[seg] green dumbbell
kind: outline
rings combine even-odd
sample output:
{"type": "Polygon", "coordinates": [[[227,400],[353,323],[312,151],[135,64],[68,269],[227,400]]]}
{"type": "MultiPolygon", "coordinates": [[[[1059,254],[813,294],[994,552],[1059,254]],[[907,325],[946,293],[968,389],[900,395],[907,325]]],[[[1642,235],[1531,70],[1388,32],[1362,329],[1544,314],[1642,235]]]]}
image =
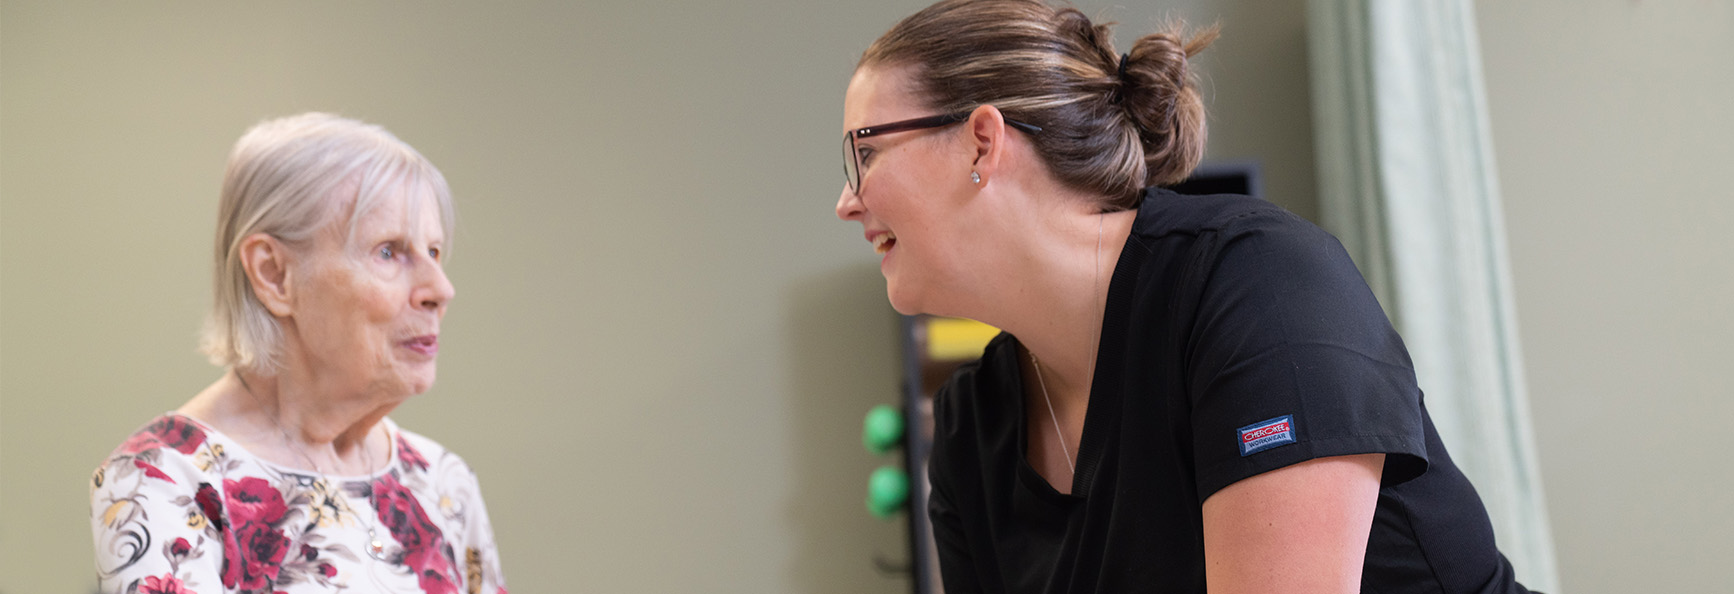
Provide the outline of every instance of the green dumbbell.
{"type": "Polygon", "coordinates": [[[899,410],[891,405],[881,404],[870,409],[864,419],[863,430],[863,444],[868,451],[875,454],[883,454],[898,446],[904,435],[904,420],[899,410]]]}
{"type": "Polygon", "coordinates": [[[881,466],[872,473],[869,480],[866,507],[875,518],[888,519],[903,508],[907,503],[909,492],[909,477],[901,469],[891,466],[881,466]]]}

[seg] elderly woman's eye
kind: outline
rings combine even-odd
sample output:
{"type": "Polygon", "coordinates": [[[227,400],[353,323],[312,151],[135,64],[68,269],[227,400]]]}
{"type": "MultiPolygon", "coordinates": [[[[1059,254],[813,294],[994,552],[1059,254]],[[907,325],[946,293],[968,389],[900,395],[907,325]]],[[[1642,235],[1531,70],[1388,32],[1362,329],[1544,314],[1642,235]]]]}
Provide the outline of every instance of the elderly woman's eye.
{"type": "Polygon", "coordinates": [[[439,248],[435,247],[429,247],[427,251],[430,258],[436,261],[440,259],[441,252],[439,248]]]}
{"type": "Polygon", "coordinates": [[[388,245],[382,245],[376,254],[382,259],[389,260],[394,258],[396,254],[392,246],[388,245]]]}

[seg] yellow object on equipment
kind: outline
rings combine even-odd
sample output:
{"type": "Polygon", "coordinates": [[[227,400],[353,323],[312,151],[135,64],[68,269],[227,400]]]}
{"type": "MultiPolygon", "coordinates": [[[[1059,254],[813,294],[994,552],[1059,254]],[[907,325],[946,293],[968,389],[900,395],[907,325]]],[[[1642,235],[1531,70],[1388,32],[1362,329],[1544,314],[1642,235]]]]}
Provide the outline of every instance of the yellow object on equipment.
{"type": "Polygon", "coordinates": [[[988,342],[1001,331],[997,328],[974,320],[955,318],[933,317],[926,321],[927,354],[930,359],[947,361],[976,359],[981,356],[988,342]]]}

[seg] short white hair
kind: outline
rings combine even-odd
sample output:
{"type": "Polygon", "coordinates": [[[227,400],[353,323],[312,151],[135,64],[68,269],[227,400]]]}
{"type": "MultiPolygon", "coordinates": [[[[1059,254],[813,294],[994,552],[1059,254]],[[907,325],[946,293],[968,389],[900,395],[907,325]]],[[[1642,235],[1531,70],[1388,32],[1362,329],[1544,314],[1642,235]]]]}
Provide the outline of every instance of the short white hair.
{"type": "Polygon", "coordinates": [[[449,188],[442,174],[425,157],[382,127],[326,113],[312,112],[260,122],[239,139],[229,157],[222,188],[215,240],[214,301],[201,341],[201,349],[214,364],[274,376],[279,370],[283,337],[278,321],[255,296],[239,255],[242,239],[262,232],[292,246],[303,246],[328,225],[335,224],[354,191],[348,236],[353,234],[356,222],[386,197],[425,191],[435,198],[449,245],[454,216],[449,188]]]}

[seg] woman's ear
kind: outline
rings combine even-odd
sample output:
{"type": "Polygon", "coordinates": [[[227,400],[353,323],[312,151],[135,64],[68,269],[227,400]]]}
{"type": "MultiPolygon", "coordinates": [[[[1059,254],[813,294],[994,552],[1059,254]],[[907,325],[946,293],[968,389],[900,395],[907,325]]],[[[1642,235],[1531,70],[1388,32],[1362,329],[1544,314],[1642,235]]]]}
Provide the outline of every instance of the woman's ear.
{"type": "Polygon", "coordinates": [[[993,105],[981,105],[971,112],[966,124],[974,152],[973,175],[972,180],[979,179],[975,182],[978,187],[987,185],[997,172],[1006,148],[1006,124],[1002,113],[993,105]]]}
{"type": "Polygon", "coordinates": [[[287,246],[276,238],[262,233],[255,233],[242,239],[239,253],[242,266],[255,296],[262,305],[276,317],[287,317],[293,312],[293,298],[290,275],[290,254],[287,246]]]}

